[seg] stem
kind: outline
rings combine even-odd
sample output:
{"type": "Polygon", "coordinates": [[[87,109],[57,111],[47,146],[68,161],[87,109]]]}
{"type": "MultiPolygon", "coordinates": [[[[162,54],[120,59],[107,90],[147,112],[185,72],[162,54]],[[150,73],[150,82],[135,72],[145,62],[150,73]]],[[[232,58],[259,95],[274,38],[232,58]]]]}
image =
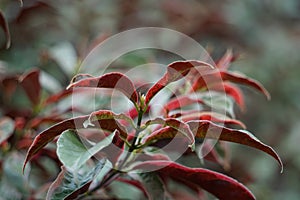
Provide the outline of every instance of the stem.
{"type": "Polygon", "coordinates": [[[125,157],[121,162],[118,168],[120,170],[113,170],[109,176],[103,181],[94,188],[83,195],[78,197],[77,199],[82,199],[87,196],[91,195],[92,193],[105,186],[108,185],[119,176],[121,172],[120,171],[121,169],[124,165],[129,157],[131,152],[133,152],[136,148],[136,144],[135,144],[142,129],[141,130],[141,126],[142,118],[144,113],[143,109],[139,109],[138,115],[137,126],[136,130],[135,135],[128,151],[126,151],[126,153],[125,157]]]}
{"type": "Polygon", "coordinates": [[[123,167],[127,160],[130,155],[131,151],[132,153],[136,147],[136,144],[135,144],[137,140],[138,136],[141,131],[141,125],[143,114],[144,113],[141,109],[138,114],[137,128],[136,129],[135,135],[132,142],[130,147],[128,151],[126,153],[125,157],[120,164],[118,168],[121,169],[123,167]]]}

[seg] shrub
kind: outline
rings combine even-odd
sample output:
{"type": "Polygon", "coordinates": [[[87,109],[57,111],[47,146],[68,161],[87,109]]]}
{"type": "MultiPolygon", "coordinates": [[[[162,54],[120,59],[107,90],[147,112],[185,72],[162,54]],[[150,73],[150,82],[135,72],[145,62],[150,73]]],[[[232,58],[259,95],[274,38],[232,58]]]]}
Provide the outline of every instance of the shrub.
{"type": "Polygon", "coordinates": [[[282,167],[281,160],[275,151],[269,146],[264,144],[248,131],[244,130],[245,126],[242,122],[234,118],[232,106],[235,101],[243,110],[244,102],[242,91],[234,84],[242,84],[255,88],[269,98],[269,94],[261,84],[254,80],[228,70],[230,63],[235,59],[229,51],[217,62],[215,69],[208,63],[194,60],[174,62],[168,65],[166,73],[152,86],[134,83],[124,74],[116,72],[107,73],[99,77],[94,77],[84,74],[75,76],[64,93],[71,93],[79,88],[111,88],[119,91],[127,97],[133,106],[128,112],[117,114],[110,110],[100,109],[87,115],[78,116],[61,121],[48,128],[36,136],[27,153],[23,169],[30,160],[37,159],[36,155],[43,151],[45,146],[58,138],[56,152],[59,159],[62,164],[61,171],[49,188],[46,199],[95,199],[120,198],[115,192],[130,187],[132,191],[136,188],[138,192],[123,191],[122,195],[132,199],[139,198],[159,199],[172,198],[206,198],[203,190],[207,191],[220,199],[255,199],[254,195],[242,184],[231,178],[216,171],[197,167],[190,167],[188,163],[183,163],[182,158],[192,155],[197,156],[201,159],[213,161],[225,167],[229,164],[223,159],[226,154],[226,148],[221,148],[224,141],[237,143],[258,149],[274,157],[282,167]],[[168,100],[162,107],[158,116],[153,117],[151,113],[151,100],[158,104],[160,99],[153,98],[159,93],[166,89],[171,83],[176,86],[168,100]],[[182,154],[181,158],[176,161],[172,156],[182,154]],[[210,141],[219,141],[215,145],[210,141]]]}

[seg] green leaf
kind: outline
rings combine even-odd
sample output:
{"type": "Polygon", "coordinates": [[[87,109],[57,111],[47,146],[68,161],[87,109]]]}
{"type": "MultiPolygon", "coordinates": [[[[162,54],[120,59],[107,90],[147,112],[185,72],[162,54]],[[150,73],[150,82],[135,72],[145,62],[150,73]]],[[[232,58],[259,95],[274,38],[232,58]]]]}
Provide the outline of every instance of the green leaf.
{"type": "Polygon", "coordinates": [[[140,173],[139,175],[138,173],[138,178],[137,178],[143,185],[147,191],[147,194],[150,195],[149,199],[153,199],[151,200],[158,199],[165,199],[164,188],[164,186],[160,178],[157,174],[153,173],[140,173]]]}
{"type": "Polygon", "coordinates": [[[0,119],[0,144],[12,135],[14,130],[14,121],[11,119],[7,117],[4,117],[0,119]]]}
{"type": "Polygon", "coordinates": [[[52,126],[38,134],[29,148],[27,152],[26,158],[23,165],[23,169],[24,169],[28,161],[41,149],[54,139],[56,137],[60,135],[64,131],[70,129],[81,129],[85,128],[84,124],[87,120],[89,126],[91,123],[95,128],[99,128],[113,132],[114,130],[118,130],[123,138],[127,138],[126,128],[115,119],[125,119],[131,120],[123,114],[116,114],[108,110],[99,110],[91,114],[72,118],[65,120],[52,126]],[[96,120],[98,123],[93,124],[95,121],[92,120],[96,120]]]}
{"type": "Polygon", "coordinates": [[[67,130],[62,133],[57,142],[57,154],[61,162],[69,169],[73,170],[73,171],[79,168],[84,164],[95,154],[102,149],[106,147],[110,144],[112,143],[113,138],[115,134],[115,132],[111,134],[103,140],[93,146],[92,145],[89,141],[82,138],[79,138],[78,134],[73,130],[67,130]]]}
{"type": "Polygon", "coordinates": [[[60,173],[56,179],[51,185],[48,191],[46,199],[49,200],[74,199],[79,195],[87,191],[88,191],[90,185],[95,178],[103,169],[107,161],[106,159],[101,159],[93,169],[89,169],[88,167],[84,166],[79,170],[75,172],[68,171],[63,165],[60,173]]]}
{"type": "Polygon", "coordinates": [[[28,165],[25,171],[25,175],[22,174],[22,168],[20,164],[24,159],[24,155],[19,152],[15,151],[12,151],[3,158],[3,160],[0,179],[0,199],[21,199],[25,197],[30,194],[30,189],[28,186],[28,175],[30,171],[30,167],[28,165]]]}
{"type": "Polygon", "coordinates": [[[8,26],[8,24],[3,13],[2,12],[1,10],[0,13],[0,26],[4,31],[6,39],[6,44],[5,48],[8,49],[10,47],[11,43],[11,38],[8,26]]]}
{"type": "Polygon", "coordinates": [[[212,111],[217,111],[222,114],[226,114],[227,113],[232,117],[234,118],[235,117],[234,110],[234,102],[232,98],[225,95],[226,94],[215,92],[209,92],[203,96],[202,99],[207,106],[211,107],[212,111]]]}

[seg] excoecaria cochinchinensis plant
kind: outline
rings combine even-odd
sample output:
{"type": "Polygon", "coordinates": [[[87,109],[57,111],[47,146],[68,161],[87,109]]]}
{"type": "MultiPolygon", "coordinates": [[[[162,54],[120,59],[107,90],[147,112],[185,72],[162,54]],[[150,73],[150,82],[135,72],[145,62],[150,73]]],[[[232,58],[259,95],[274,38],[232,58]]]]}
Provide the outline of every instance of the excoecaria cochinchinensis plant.
{"type": "MultiPolygon", "coordinates": [[[[164,148],[170,141],[175,140],[178,147],[186,147],[184,153],[193,154],[195,149],[202,145],[204,149],[206,139],[231,142],[249,146],[262,151],[276,159],[282,168],[282,163],[276,152],[269,146],[263,143],[248,131],[244,130],[245,126],[242,122],[234,118],[233,112],[229,109],[224,113],[214,109],[207,109],[214,106],[208,102],[225,94],[229,97],[225,103],[236,102],[240,108],[244,109],[244,96],[236,84],[242,84],[254,88],[270,98],[269,94],[259,82],[240,74],[234,73],[228,70],[230,63],[234,58],[229,50],[216,64],[214,69],[207,63],[195,60],[174,62],[168,65],[165,74],[156,83],[140,92],[125,74],[114,72],[108,73],[98,77],[83,75],[77,75],[68,87],[66,91],[80,87],[116,89],[125,95],[134,106],[128,112],[117,114],[110,110],[98,110],[90,114],[71,118],[58,123],[41,132],[35,139],[28,150],[24,166],[44,147],[58,137],[57,146],[57,154],[63,165],[57,178],[51,185],[47,194],[47,199],[83,199],[91,197],[102,198],[114,197],[108,189],[113,182],[126,183],[140,190],[142,195],[150,199],[163,199],[167,196],[176,195],[176,192],[170,192],[169,182],[175,182],[180,185],[184,185],[190,189],[197,198],[204,198],[203,189],[220,199],[255,199],[254,195],[242,184],[232,178],[212,170],[201,168],[191,168],[172,160],[164,148]],[[150,103],[156,95],[170,83],[181,81],[174,93],[164,105],[159,115],[154,118],[149,117],[150,103]],[[93,142],[92,138],[98,134],[103,138],[97,142],[93,142]],[[205,99],[210,92],[214,93],[209,100],[205,99]],[[195,105],[200,105],[199,109],[195,109],[195,105]],[[228,128],[233,126],[238,128],[228,128]]],[[[216,149],[213,149],[203,158],[218,162],[221,156],[216,149]]],[[[180,197],[188,197],[189,194],[182,192],[180,197]]]]}

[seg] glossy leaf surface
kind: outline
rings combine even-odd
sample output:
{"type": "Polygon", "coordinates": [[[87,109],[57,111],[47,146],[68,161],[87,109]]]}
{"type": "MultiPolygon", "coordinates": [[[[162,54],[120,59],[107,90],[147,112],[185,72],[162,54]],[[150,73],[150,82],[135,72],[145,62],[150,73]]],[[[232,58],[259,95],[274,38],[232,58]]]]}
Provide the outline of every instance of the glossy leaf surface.
{"type": "Polygon", "coordinates": [[[65,130],[60,136],[57,142],[57,154],[60,160],[64,165],[64,166],[73,171],[79,168],[88,161],[91,157],[102,149],[106,147],[111,143],[115,133],[110,134],[109,136],[105,138],[101,141],[95,144],[91,144],[90,142],[83,138],[80,138],[76,132],[77,131],[71,130],[65,130]]]}
{"type": "Polygon", "coordinates": [[[49,200],[62,200],[60,199],[70,200],[74,199],[79,195],[87,191],[88,191],[90,185],[95,177],[100,173],[104,166],[106,161],[105,159],[99,161],[95,167],[91,170],[87,171],[86,169],[80,170],[84,172],[84,174],[82,174],[77,171],[73,172],[69,171],[63,166],[60,173],[56,179],[51,185],[48,191],[46,199],[49,200]]]}
{"type": "Polygon", "coordinates": [[[199,120],[201,121],[192,121],[187,123],[197,138],[201,138],[214,139],[237,143],[252,147],[262,151],[268,154],[277,160],[281,167],[281,172],[282,170],[283,165],[280,158],[276,152],[269,146],[263,143],[259,140],[251,133],[245,130],[241,130],[226,128],[215,124],[209,121],[203,120],[199,120]]]}
{"type": "Polygon", "coordinates": [[[180,182],[181,180],[193,183],[204,189],[214,195],[218,198],[224,200],[240,199],[247,200],[254,200],[255,198],[251,192],[243,185],[235,180],[229,177],[219,173],[210,170],[199,168],[189,168],[171,161],[150,161],[139,164],[133,168],[138,169],[143,171],[154,170],[161,176],[169,177],[180,182]]]}
{"type": "Polygon", "coordinates": [[[25,91],[28,97],[34,106],[38,104],[40,100],[41,90],[41,86],[39,80],[39,74],[40,74],[39,70],[32,70],[27,73],[21,76],[19,79],[21,85],[25,91]]]}
{"type": "Polygon", "coordinates": [[[125,75],[120,73],[114,72],[112,72],[99,77],[86,78],[70,84],[67,88],[82,87],[103,88],[109,88],[116,89],[120,91],[126,96],[135,104],[138,102],[138,96],[135,88],[133,84],[129,78],[125,75]]]}
{"type": "Polygon", "coordinates": [[[11,119],[7,117],[2,117],[4,118],[0,118],[0,145],[3,142],[13,134],[14,128],[14,121],[11,119]]]}
{"type": "MultiPolygon", "coordinates": [[[[90,115],[84,115],[86,116],[82,116],[69,119],[52,126],[49,128],[45,130],[36,137],[30,147],[27,153],[25,162],[24,163],[24,168],[26,164],[41,148],[42,148],[52,141],[55,137],[60,135],[63,131],[70,129],[78,129],[85,128],[86,121],[88,120],[88,126],[91,122],[92,123],[96,121],[90,121],[90,115]]],[[[123,115],[117,115],[110,111],[104,111],[106,110],[102,111],[94,112],[93,115],[96,119],[97,123],[93,124],[96,127],[98,127],[104,130],[108,130],[112,132],[116,130],[118,130],[123,137],[126,138],[127,136],[126,129],[119,123],[114,119],[123,115]]]]}
{"type": "Polygon", "coordinates": [[[10,47],[11,43],[11,38],[9,30],[7,21],[6,21],[5,17],[1,11],[0,12],[0,25],[3,30],[5,34],[6,40],[6,44],[5,48],[8,49],[10,47]]]}
{"type": "Polygon", "coordinates": [[[191,61],[179,61],[171,63],[167,68],[167,71],[160,80],[151,87],[146,94],[145,103],[148,104],[153,97],[161,90],[170,83],[178,80],[182,78],[188,74],[191,69],[196,67],[199,66],[203,66],[213,68],[211,65],[205,62],[193,60],[189,60],[191,61]]]}

